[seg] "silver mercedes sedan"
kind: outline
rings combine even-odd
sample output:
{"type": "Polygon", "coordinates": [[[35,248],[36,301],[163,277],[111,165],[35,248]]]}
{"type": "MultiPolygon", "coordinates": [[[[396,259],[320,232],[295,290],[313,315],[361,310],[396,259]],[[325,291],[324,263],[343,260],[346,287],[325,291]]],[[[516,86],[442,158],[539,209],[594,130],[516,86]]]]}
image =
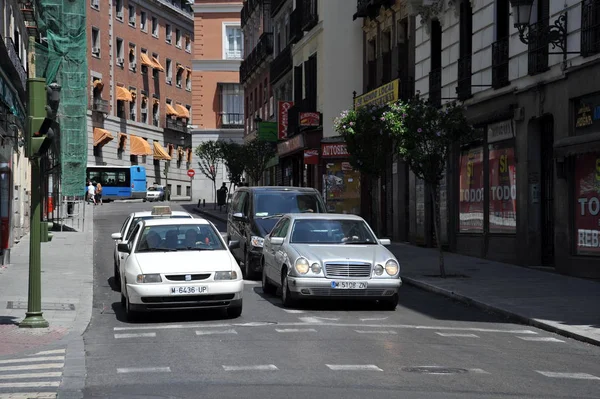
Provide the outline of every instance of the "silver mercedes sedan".
{"type": "Polygon", "coordinates": [[[400,267],[396,258],[384,245],[390,245],[389,239],[377,239],[369,225],[360,216],[344,214],[321,214],[304,213],[284,215],[265,238],[262,259],[263,265],[262,286],[265,293],[274,294],[280,286],[284,307],[293,307],[298,300],[312,298],[333,298],[378,300],[385,309],[395,310],[398,302],[398,293],[402,282],[400,276],[400,267]]]}

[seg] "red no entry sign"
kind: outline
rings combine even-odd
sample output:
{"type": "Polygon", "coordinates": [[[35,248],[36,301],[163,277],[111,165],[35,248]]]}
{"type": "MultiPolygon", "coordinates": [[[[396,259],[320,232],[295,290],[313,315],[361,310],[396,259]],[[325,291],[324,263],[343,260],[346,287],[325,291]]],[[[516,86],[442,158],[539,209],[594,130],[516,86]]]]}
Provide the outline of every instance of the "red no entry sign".
{"type": "Polygon", "coordinates": [[[195,175],[195,171],[193,169],[189,169],[187,172],[187,175],[191,178],[193,178],[195,175]]]}

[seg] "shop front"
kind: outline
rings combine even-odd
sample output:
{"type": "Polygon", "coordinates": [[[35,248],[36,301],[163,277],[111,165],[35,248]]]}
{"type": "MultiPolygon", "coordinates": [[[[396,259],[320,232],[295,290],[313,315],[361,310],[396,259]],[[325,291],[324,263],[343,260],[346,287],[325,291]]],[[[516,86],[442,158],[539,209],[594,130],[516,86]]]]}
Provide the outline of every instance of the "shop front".
{"type": "Polygon", "coordinates": [[[307,187],[319,188],[320,184],[317,178],[318,168],[316,164],[305,164],[305,150],[318,150],[322,134],[322,130],[313,130],[299,133],[277,144],[277,154],[279,158],[279,166],[282,175],[281,178],[284,186],[307,187]]]}
{"type": "Polygon", "coordinates": [[[350,214],[361,214],[361,177],[359,172],[354,170],[350,164],[349,159],[350,156],[347,150],[346,144],[341,139],[335,138],[323,139],[321,146],[322,193],[328,212],[350,214]]]}
{"type": "Polygon", "coordinates": [[[0,264],[5,264],[10,262],[10,250],[12,246],[12,212],[11,208],[12,196],[12,150],[11,141],[8,140],[0,146],[0,264]]]}

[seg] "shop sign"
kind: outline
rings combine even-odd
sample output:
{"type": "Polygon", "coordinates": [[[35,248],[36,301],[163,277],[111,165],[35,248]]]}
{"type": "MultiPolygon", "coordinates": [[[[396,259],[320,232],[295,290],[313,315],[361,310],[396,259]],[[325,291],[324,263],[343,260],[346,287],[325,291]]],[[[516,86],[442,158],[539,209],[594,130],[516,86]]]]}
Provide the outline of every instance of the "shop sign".
{"type": "Polygon", "coordinates": [[[304,164],[310,165],[314,165],[318,164],[319,158],[319,151],[316,149],[310,149],[308,150],[304,150],[304,164]]]}
{"type": "Polygon", "coordinates": [[[320,113],[316,112],[300,112],[299,115],[299,126],[320,126],[320,113]]]}
{"type": "Polygon", "coordinates": [[[323,143],[321,147],[322,158],[348,157],[350,155],[347,150],[347,147],[345,143],[323,143]]]}
{"type": "Polygon", "coordinates": [[[593,124],[592,115],[592,109],[586,104],[581,104],[577,111],[576,124],[576,128],[580,128],[589,126],[593,124]]]}
{"type": "Polygon", "coordinates": [[[576,134],[596,133],[596,132],[600,131],[600,95],[591,95],[574,101],[574,127],[576,134]]]}
{"type": "Polygon", "coordinates": [[[577,156],[575,162],[575,203],[574,216],[577,245],[577,255],[587,255],[600,256],[600,154],[596,153],[591,153],[577,156]]]}
{"type": "Polygon", "coordinates": [[[278,143],[278,155],[281,156],[304,148],[305,144],[304,143],[304,138],[302,134],[299,134],[283,142],[278,143]]]}
{"type": "Polygon", "coordinates": [[[354,107],[357,108],[367,105],[381,106],[398,100],[400,80],[396,79],[356,98],[354,100],[354,107]]]}
{"type": "Polygon", "coordinates": [[[489,124],[487,134],[488,140],[487,138],[488,143],[492,143],[504,140],[511,139],[515,137],[514,132],[514,124],[513,120],[506,120],[497,123],[489,124]]]}
{"type": "Polygon", "coordinates": [[[264,122],[258,122],[258,138],[265,141],[270,142],[278,142],[278,127],[276,122],[268,122],[262,121],[264,122]]]}
{"type": "Polygon", "coordinates": [[[294,101],[278,101],[278,136],[279,140],[286,140],[288,133],[287,129],[289,124],[288,121],[288,110],[294,105],[294,101]]]}

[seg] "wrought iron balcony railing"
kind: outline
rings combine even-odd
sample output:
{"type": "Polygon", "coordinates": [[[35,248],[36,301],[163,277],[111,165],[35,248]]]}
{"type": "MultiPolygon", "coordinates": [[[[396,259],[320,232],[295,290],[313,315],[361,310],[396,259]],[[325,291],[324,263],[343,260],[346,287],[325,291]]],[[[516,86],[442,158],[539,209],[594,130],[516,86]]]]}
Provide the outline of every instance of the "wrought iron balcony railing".
{"type": "Polygon", "coordinates": [[[582,9],[581,20],[581,55],[585,57],[600,53],[600,0],[583,0],[581,5],[582,9]]]}
{"type": "Polygon", "coordinates": [[[244,113],[220,113],[219,118],[220,116],[220,122],[219,124],[221,128],[226,129],[240,129],[244,127],[244,113]]]}
{"type": "Polygon", "coordinates": [[[272,84],[280,80],[286,73],[292,69],[293,61],[292,63],[291,47],[289,44],[285,49],[281,51],[273,61],[270,66],[270,79],[272,84]]]}
{"type": "Polygon", "coordinates": [[[469,56],[463,56],[458,59],[458,79],[456,91],[459,100],[464,101],[472,96],[472,58],[469,54],[469,56]]]}
{"type": "MultiPolygon", "coordinates": [[[[303,37],[302,20],[302,9],[297,7],[293,11],[290,16],[290,42],[293,44],[297,43],[303,37]]],[[[302,0],[297,0],[297,4],[301,4],[302,0]]]]}
{"type": "Polygon", "coordinates": [[[361,18],[370,17],[372,18],[379,13],[381,7],[389,8],[395,4],[395,0],[357,0],[357,5],[356,7],[357,11],[354,15],[354,19],[361,18]]]}
{"type": "Polygon", "coordinates": [[[93,100],[92,107],[92,111],[108,114],[110,111],[109,101],[108,100],[104,100],[101,98],[94,98],[93,100]]]}
{"type": "Polygon", "coordinates": [[[549,44],[548,35],[547,37],[549,18],[547,18],[532,24],[529,27],[528,61],[528,75],[535,75],[547,71],[549,68],[548,64],[549,52],[548,48],[549,44]]]}
{"type": "Polygon", "coordinates": [[[492,88],[497,89],[506,86],[510,83],[508,74],[509,70],[509,36],[492,43],[492,88]]]}
{"type": "Polygon", "coordinates": [[[431,104],[437,107],[441,107],[441,95],[442,83],[441,85],[442,68],[438,68],[436,69],[432,69],[429,74],[429,100],[431,104]]]}
{"type": "Polygon", "coordinates": [[[244,84],[253,71],[260,66],[262,62],[266,60],[267,57],[273,53],[273,34],[268,32],[262,34],[257,45],[248,56],[240,65],[240,82],[244,84]]]}
{"type": "Polygon", "coordinates": [[[415,81],[414,77],[410,76],[400,76],[399,91],[399,99],[405,101],[406,101],[414,97],[415,91],[415,81]]]}
{"type": "Polygon", "coordinates": [[[185,122],[181,120],[177,119],[173,119],[168,117],[166,119],[165,128],[171,130],[185,133],[186,131],[187,133],[187,126],[185,122]]]}
{"type": "Polygon", "coordinates": [[[0,55],[0,64],[5,68],[3,68],[9,75],[12,80],[20,83],[19,91],[26,91],[26,86],[27,74],[18,55],[15,44],[10,37],[4,39],[0,34],[0,52],[6,52],[6,56],[0,55]]]}
{"type": "Polygon", "coordinates": [[[302,21],[301,26],[303,31],[309,31],[318,24],[319,19],[318,15],[318,11],[317,0],[302,0],[302,21]]]}

